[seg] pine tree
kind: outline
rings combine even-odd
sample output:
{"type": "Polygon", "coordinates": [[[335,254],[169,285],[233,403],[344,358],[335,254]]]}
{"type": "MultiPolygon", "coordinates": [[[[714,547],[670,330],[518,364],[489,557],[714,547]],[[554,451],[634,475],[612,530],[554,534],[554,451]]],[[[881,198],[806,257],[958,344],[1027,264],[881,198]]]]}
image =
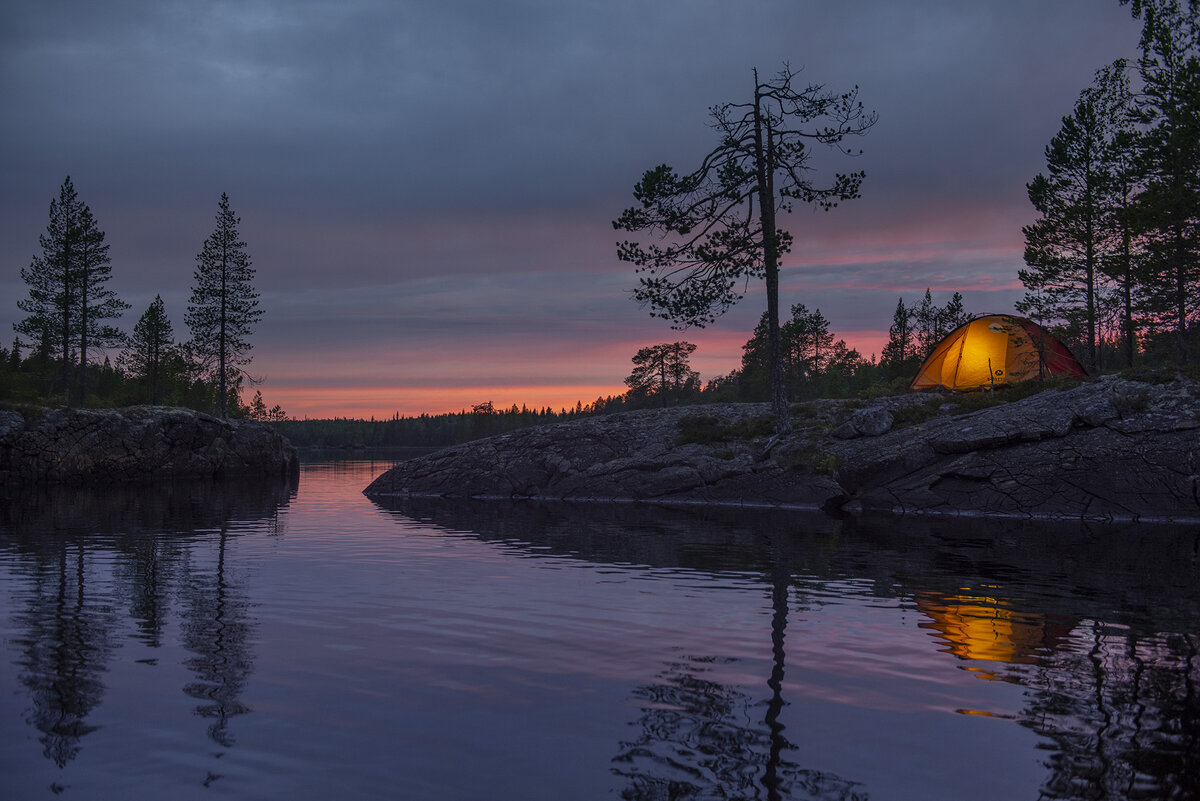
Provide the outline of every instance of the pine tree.
{"type": "Polygon", "coordinates": [[[260,390],[256,390],[255,394],[249,406],[249,417],[254,420],[261,421],[267,421],[269,413],[264,401],[260,390]]]}
{"type": "Polygon", "coordinates": [[[1134,13],[1143,17],[1142,52],[1138,65],[1143,87],[1138,106],[1145,129],[1138,145],[1142,190],[1136,200],[1150,274],[1147,290],[1150,311],[1160,323],[1174,330],[1178,358],[1182,362],[1189,360],[1188,329],[1195,321],[1200,300],[1200,10],[1195,3],[1180,4],[1179,0],[1145,0],[1133,3],[1134,13]]]}
{"type": "Polygon", "coordinates": [[[722,139],[694,172],[681,175],[665,163],[646,172],[633,191],[639,205],[626,209],[613,224],[616,229],[653,235],[653,241],[643,245],[630,240],[618,243],[618,258],[636,265],[642,277],[633,297],[652,309],[652,315],[671,320],[676,327],[705,326],[741,299],[750,278],[763,278],[766,287],[773,413],[780,434],[791,428],[779,335],[779,262],[790,246],[792,236],[778,224],[778,215],[788,213],[797,200],[828,210],[859,195],[863,172],[835,174],[823,185],[813,179],[816,144],[847,154],[846,138],[866,134],[877,118],[863,109],[855,89],[837,95],[816,84],[800,89],[792,84],[798,73],[786,66],[773,80],[761,81],[755,69],[753,95],[742,103],[725,103],[712,107],[713,126],[722,139]]]}
{"type": "Polygon", "coordinates": [[[632,396],[651,397],[657,396],[662,406],[666,406],[669,399],[677,400],[686,393],[700,390],[699,374],[689,365],[689,357],[696,349],[697,345],[687,342],[674,342],[641,348],[632,359],[634,370],[625,380],[632,396]]]}
{"type": "Polygon", "coordinates": [[[249,363],[251,346],[248,339],[263,312],[258,303],[259,295],[253,286],[254,270],[238,230],[241,221],[230,208],[228,196],[222,193],[215,228],[205,241],[195,260],[194,283],[185,320],[191,333],[190,349],[216,384],[219,414],[224,418],[228,415],[230,389],[238,387],[245,373],[242,367],[249,363]]]}
{"type": "Polygon", "coordinates": [[[966,312],[963,301],[963,295],[956,290],[941,310],[941,321],[943,332],[939,340],[970,320],[971,315],[966,312]]]}
{"type": "Polygon", "coordinates": [[[148,383],[149,401],[153,404],[160,403],[168,359],[175,351],[173,327],[165,311],[165,306],[160,295],[155,298],[136,324],[127,346],[118,359],[119,366],[133,376],[148,383]]]}
{"type": "MultiPolygon", "coordinates": [[[[738,383],[739,393],[743,400],[769,400],[771,396],[771,359],[769,327],[769,314],[764,311],[750,338],[743,346],[740,375],[738,383]]],[[[784,347],[781,336],[780,349],[782,354],[784,347]]]]}
{"type": "Polygon", "coordinates": [[[111,276],[111,261],[108,254],[109,246],[104,242],[105,234],[96,224],[90,209],[85,204],[82,208],[78,271],[79,305],[79,400],[82,405],[86,395],[86,382],[89,349],[117,347],[124,343],[126,335],[104,321],[118,318],[131,306],[119,298],[106,284],[111,276]]]}
{"type": "MultiPolygon", "coordinates": [[[[880,363],[888,375],[896,376],[910,372],[910,363],[913,359],[916,349],[915,334],[912,324],[913,312],[905,306],[903,298],[899,298],[889,330],[889,340],[881,354],[880,363]]],[[[915,369],[916,363],[912,363],[911,369],[915,369]]]]}
{"type": "Polygon", "coordinates": [[[59,197],[51,202],[46,230],[38,239],[43,255],[33,257],[28,268],[21,268],[21,276],[28,288],[28,297],[18,301],[18,308],[30,315],[13,326],[20,342],[39,351],[43,359],[59,357],[60,389],[70,401],[73,386],[81,403],[86,393],[86,371],[90,348],[117,345],[122,337],[112,326],[104,325],[105,320],[118,318],[127,307],[106,285],[112,271],[106,243],[88,206],[79,199],[68,175],[60,188],[59,197]],[[77,359],[78,363],[77,381],[71,381],[77,359]]]}
{"type": "Polygon", "coordinates": [[[933,302],[931,292],[928,287],[919,305],[913,310],[912,315],[916,345],[916,355],[922,359],[926,358],[944,335],[941,310],[933,302]]]}
{"type": "Polygon", "coordinates": [[[818,309],[810,313],[804,304],[796,304],[791,307],[792,317],[781,326],[780,335],[784,355],[785,371],[789,388],[793,393],[799,393],[806,384],[826,369],[835,337],[829,330],[830,324],[818,309]]]}
{"type": "Polygon", "coordinates": [[[1028,293],[1015,307],[1023,313],[1032,313],[1044,323],[1061,324],[1080,332],[1086,367],[1096,369],[1103,273],[1101,269],[1115,211],[1112,201],[1117,178],[1113,145],[1118,139],[1118,124],[1125,114],[1119,106],[1125,99],[1114,92],[1117,87],[1103,69],[1097,75],[1095,83],[1080,94],[1071,115],[1063,118],[1061,127],[1045,150],[1047,172],[1038,174],[1027,187],[1029,200],[1040,215],[1038,220],[1024,228],[1026,268],[1017,273],[1028,293]]]}
{"type": "Polygon", "coordinates": [[[1125,365],[1132,367],[1135,357],[1142,301],[1145,258],[1139,231],[1140,223],[1135,201],[1140,182],[1138,171],[1138,132],[1135,119],[1134,97],[1130,85],[1127,61],[1118,59],[1096,73],[1095,85],[1104,99],[1112,127],[1106,149],[1108,176],[1106,198],[1102,208],[1102,233],[1104,240],[1100,268],[1112,291],[1107,305],[1114,310],[1118,321],[1116,326],[1125,365]]]}

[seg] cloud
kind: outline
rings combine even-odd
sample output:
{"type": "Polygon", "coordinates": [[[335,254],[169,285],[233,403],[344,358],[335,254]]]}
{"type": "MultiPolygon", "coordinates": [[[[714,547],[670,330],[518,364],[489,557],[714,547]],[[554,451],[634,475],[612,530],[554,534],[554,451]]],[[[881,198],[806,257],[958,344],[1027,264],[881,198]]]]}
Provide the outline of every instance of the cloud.
{"type": "Polygon", "coordinates": [[[616,256],[610,221],[632,202],[631,187],[644,170],[664,161],[688,170],[715,144],[708,106],[745,97],[754,67],[771,74],[787,60],[806,79],[840,90],[858,84],[863,102],[880,113],[858,159],[817,159],[822,169],[864,169],[863,197],[826,215],[800,211],[789,222],[797,243],[784,262],[784,305],[800,301],[867,341],[887,327],[897,297],[962,289],[970,309],[1011,302],[1029,208],[1023,186],[1043,165],[1043,148],[1096,68],[1135,48],[1139,29],[1121,5],[1091,0],[980,2],[866,0],[842,4],[765,0],[644,3],[639,0],[396,2],[389,0],[252,0],[248,2],[11,0],[0,30],[0,265],[0,332],[10,330],[23,289],[16,273],[36,250],[49,202],[68,173],[108,234],[114,263],[112,287],[135,306],[123,322],[128,329],[156,293],[162,294],[180,336],[194,257],[211,228],[220,192],[229,192],[257,270],[266,314],[255,337],[255,371],[297,387],[307,369],[313,386],[348,369],[364,394],[373,382],[500,385],[504,373],[523,386],[619,386],[636,346],[695,335],[706,370],[729,372],[763,308],[758,290],[706,332],[675,332],[627,299],[636,277],[616,256]]]}

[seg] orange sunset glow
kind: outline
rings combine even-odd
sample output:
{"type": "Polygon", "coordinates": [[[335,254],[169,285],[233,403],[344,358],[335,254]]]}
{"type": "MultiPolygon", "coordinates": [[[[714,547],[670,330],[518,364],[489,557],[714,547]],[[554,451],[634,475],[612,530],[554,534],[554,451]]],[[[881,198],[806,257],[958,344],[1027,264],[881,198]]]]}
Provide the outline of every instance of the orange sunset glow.
{"type": "Polygon", "coordinates": [[[622,385],[592,385],[532,386],[384,387],[372,386],[325,388],[298,388],[272,392],[267,399],[279,404],[295,419],[311,419],[341,417],[368,419],[387,419],[398,413],[402,417],[470,411],[474,405],[490,401],[497,410],[523,406],[539,410],[546,406],[555,411],[575,408],[577,401],[587,405],[599,397],[622,394],[626,388],[622,385]]]}

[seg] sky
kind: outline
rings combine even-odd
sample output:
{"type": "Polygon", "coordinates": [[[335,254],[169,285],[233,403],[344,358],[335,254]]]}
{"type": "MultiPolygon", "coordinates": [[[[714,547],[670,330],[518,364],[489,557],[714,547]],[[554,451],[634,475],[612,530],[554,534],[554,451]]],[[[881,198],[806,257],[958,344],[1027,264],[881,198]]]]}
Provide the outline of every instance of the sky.
{"type": "Polygon", "coordinates": [[[109,287],[133,306],[117,324],[128,332],[158,294],[179,340],[188,337],[184,321],[197,253],[213,227],[220,195],[227,192],[255,269],[263,315],[253,335],[251,372],[268,405],[280,404],[292,417],[383,417],[455,411],[480,403],[557,408],[623,392],[638,348],[683,339],[698,344],[691,362],[705,381],[739,367],[742,347],[765,308],[765,290],[754,283],[740,304],[708,328],[676,331],[630,298],[638,277],[616,254],[614,221],[644,171],[662,163],[690,172],[717,143],[708,112],[715,103],[746,101],[753,88],[752,70],[801,69],[800,81],[858,94],[879,121],[860,142],[862,156],[820,163],[823,170],[865,170],[862,197],[827,213],[799,207],[781,223],[796,239],[781,267],[781,307],[820,308],[836,334],[867,356],[880,353],[898,297],[917,302],[928,287],[939,302],[960,290],[968,313],[1007,312],[1021,295],[1022,227],[1035,219],[1024,187],[1044,166],[1044,149],[1097,69],[1119,57],[1134,57],[1141,25],[1115,0],[234,0],[0,0],[0,343],[9,344],[27,290],[18,273],[38,251],[50,203],[67,175],[107,236],[113,267],[109,287]]]}

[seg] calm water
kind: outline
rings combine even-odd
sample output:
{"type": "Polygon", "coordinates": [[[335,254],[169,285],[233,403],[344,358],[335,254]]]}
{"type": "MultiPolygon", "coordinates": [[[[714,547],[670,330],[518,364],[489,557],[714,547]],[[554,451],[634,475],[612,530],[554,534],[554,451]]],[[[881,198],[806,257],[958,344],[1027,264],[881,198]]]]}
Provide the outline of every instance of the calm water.
{"type": "Polygon", "coordinates": [[[390,462],[306,464],[298,487],[163,487],[147,493],[55,491],[0,508],[0,797],[103,799],[772,799],[987,799],[1200,798],[1200,534],[1156,527],[1118,531],[953,522],[841,522],[818,516],[647,509],[635,506],[378,505],[359,494],[390,462]]]}

